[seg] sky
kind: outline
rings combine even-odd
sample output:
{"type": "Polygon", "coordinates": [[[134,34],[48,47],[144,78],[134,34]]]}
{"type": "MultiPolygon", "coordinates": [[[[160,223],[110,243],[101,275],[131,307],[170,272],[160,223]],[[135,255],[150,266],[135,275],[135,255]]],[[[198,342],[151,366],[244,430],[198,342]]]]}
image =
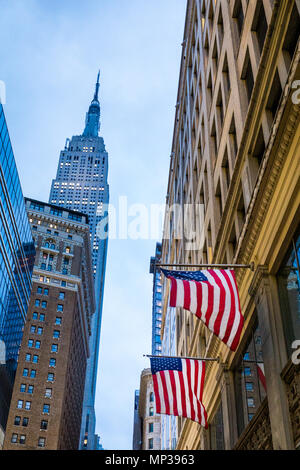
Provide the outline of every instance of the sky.
{"type": "MultiPolygon", "coordinates": [[[[48,201],[51,181],[55,177],[60,150],[64,148],[66,139],[83,132],[86,113],[93,95],[98,69],[101,70],[99,98],[101,106],[101,134],[109,156],[109,169],[110,201],[118,211],[120,197],[126,197],[128,205],[142,204],[147,208],[154,204],[164,204],[166,195],[185,16],[186,0],[29,0],[0,0],[0,79],[5,83],[6,93],[5,113],[24,195],[43,201],[48,201]]],[[[152,276],[149,272],[149,262],[155,251],[156,240],[150,235],[145,239],[109,239],[95,409],[97,422],[96,429],[104,449],[132,449],[134,391],[139,388],[140,374],[143,368],[149,367],[149,360],[142,355],[151,353],[152,276]]]]}

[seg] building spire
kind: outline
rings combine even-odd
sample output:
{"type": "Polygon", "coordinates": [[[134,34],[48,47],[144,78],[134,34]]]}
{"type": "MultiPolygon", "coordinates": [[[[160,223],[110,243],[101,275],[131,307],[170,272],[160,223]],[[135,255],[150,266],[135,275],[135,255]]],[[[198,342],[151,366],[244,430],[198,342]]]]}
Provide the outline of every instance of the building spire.
{"type": "Polygon", "coordinates": [[[94,99],[92,100],[97,101],[98,101],[98,93],[100,85],[99,81],[100,77],[100,69],[98,72],[96,86],[95,90],[94,99]]]}
{"type": "Polygon", "coordinates": [[[98,72],[97,79],[94,96],[92,101],[89,107],[89,109],[86,115],[85,130],[84,128],[83,136],[90,137],[98,137],[100,126],[100,104],[98,99],[98,95],[100,84],[99,79],[100,81],[100,69],[98,72]]]}

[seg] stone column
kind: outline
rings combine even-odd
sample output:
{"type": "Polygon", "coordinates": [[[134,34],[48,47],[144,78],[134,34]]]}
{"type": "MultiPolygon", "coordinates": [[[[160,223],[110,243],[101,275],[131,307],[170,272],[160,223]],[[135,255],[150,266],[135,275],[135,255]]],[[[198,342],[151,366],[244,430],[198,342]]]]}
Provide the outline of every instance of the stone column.
{"type": "Polygon", "coordinates": [[[219,370],[216,376],[216,379],[220,386],[221,398],[223,417],[224,441],[225,449],[229,450],[233,449],[234,445],[237,441],[238,435],[236,409],[234,387],[234,383],[233,372],[228,370],[225,364],[220,364],[219,370]]]}
{"type": "Polygon", "coordinates": [[[274,450],[281,450],[294,449],[288,405],[287,397],[285,387],[280,375],[288,360],[284,338],[277,288],[276,278],[268,273],[265,267],[259,266],[256,272],[252,283],[249,290],[249,294],[253,297],[255,302],[261,334],[263,356],[267,389],[267,394],[272,436],[273,446],[274,450]]]}

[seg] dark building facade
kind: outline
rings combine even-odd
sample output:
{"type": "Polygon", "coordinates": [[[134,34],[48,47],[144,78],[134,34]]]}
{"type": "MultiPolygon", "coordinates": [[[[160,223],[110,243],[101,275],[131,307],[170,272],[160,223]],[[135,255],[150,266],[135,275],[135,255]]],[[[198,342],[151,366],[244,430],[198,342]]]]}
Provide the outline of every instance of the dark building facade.
{"type": "Polygon", "coordinates": [[[4,113],[3,108],[0,102],[0,344],[1,353],[0,394],[0,429],[5,430],[13,381],[18,359],[18,355],[23,333],[23,329],[28,305],[31,287],[31,279],[34,255],[34,246],[24,204],[23,196],[4,113]]]}
{"type": "Polygon", "coordinates": [[[33,275],[33,283],[16,376],[4,444],[4,449],[27,449],[72,450],[78,449],[79,441],[87,359],[89,355],[89,337],[91,333],[91,318],[95,308],[94,290],[88,217],[81,213],[26,198],[26,206],[34,237],[36,253],[33,275]]]}

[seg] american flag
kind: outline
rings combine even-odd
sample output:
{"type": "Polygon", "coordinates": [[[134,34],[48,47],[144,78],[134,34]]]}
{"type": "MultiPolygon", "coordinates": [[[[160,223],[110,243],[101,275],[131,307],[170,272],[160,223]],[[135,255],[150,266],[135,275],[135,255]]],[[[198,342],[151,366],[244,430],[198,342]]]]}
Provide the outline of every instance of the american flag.
{"type": "Polygon", "coordinates": [[[150,358],[154,389],[156,408],[156,413],[185,417],[197,422],[207,429],[207,414],[202,402],[205,372],[205,361],[190,359],[155,357],[150,358]]]}
{"type": "Polygon", "coordinates": [[[165,276],[171,280],[170,307],[181,307],[192,312],[205,323],[206,326],[216,335],[233,351],[235,351],[239,343],[244,320],[241,312],[238,291],[234,271],[226,269],[214,270],[211,269],[198,271],[179,271],[161,269],[165,276]]]}

